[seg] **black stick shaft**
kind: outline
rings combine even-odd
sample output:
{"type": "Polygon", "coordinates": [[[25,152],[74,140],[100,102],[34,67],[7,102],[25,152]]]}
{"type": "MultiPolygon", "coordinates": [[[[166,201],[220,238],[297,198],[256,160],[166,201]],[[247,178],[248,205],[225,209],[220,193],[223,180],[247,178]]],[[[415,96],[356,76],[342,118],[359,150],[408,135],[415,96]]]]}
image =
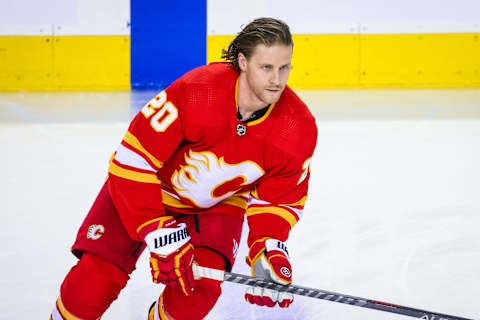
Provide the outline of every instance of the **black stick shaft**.
{"type": "Polygon", "coordinates": [[[287,292],[298,295],[325,300],[347,304],[360,307],[383,311],[428,320],[474,320],[471,319],[434,312],[388,303],[351,296],[328,291],[298,286],[296,285],[282,285],[272,282],[240,274],[224,272],[224,281],[238,283],[250,286],[256,286],[276,290],[276,291],[287,292]]]}

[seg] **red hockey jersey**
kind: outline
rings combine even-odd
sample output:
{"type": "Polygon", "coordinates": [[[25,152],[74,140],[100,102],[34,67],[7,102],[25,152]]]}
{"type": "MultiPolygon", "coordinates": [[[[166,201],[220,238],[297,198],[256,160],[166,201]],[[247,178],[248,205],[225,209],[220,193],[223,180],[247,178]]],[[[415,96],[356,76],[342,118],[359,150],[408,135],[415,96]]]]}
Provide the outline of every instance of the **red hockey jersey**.
{"type": "Polygon", "coordinates": [[[278,102],[270,106],[265,114],[257,120],[245,123],[245,135],[237,129],[237,83],[239,74],[228,63],[214,63],[193,70],[184,75],[146,104],[132,121],[123,140],[113,156],[109,168],[109,188],[112,198],[131,238],[141,240],[138,235],[141,229],[165,214],[165,208],[179,212],[197,214],[215,211],[243,218],[246,212],[251,231],[249,238],[267,236],[285,241],[290,230],[301,217],[307,194],[311,158],[316,144],[317,131],[314,119],[307,107],[287,85],[278,102]]]}

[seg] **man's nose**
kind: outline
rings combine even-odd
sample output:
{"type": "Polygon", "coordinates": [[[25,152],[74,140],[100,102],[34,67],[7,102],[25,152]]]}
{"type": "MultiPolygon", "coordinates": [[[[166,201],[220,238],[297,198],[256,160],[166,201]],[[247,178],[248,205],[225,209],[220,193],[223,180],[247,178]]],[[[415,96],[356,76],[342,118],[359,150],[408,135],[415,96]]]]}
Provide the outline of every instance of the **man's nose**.
{"type": "Polygon", "coordinates": [[[271,84],[278,86],[280,83],[280,76],[279,71],[273,71],[270,79],[271,84]]]}

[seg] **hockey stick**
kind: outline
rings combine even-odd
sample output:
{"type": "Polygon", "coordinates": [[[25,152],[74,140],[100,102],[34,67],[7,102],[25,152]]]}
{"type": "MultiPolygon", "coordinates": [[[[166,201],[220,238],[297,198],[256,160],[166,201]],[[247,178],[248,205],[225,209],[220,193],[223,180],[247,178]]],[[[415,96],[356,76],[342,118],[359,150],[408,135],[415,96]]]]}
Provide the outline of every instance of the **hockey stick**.
{"type": "Polygon", "coordinates": [[[413,308],[398,305],[379,301],[366,299],[328,291],[292,285],[281,285],[273,282],[240,274],[227,272],[220,270],[198,266],[194,264],[193,269],[194,275],[196,279],[201,277],[220,281],[225,281],[237,283],[249,286],[256,286],[271,289],[278,291],[288,292],[293,294],[347,304],[365,308],[373,309],[428,320],[474,320],[471,319],[454,316],[413,308]]]}

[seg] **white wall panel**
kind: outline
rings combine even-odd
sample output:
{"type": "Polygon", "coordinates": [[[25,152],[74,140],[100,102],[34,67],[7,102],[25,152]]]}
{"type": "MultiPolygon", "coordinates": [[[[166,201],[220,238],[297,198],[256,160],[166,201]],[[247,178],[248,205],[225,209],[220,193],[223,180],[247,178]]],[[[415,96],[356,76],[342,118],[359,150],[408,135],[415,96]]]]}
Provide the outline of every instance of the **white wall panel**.
{"type": "Polygon", "coordinates": [[[55,27],[55,35],[130,35],[130,0],[76,0],[78,2],[77,13],[77,23],[62,23],[55,27]]]}
{"type": "Polygon", "coordinates": [[[0,35],[45,35],[46,31],[50,35],[130,35],[130,0],[43,0],[39,1],[33,0],[0,0],[0,35]]]}
{"type": "Polygon", "coordinates": [[[13,24],[0,24],[0,36],[16,35],[23,36],[21,35],[44,36],[53,36],[54,25],[48,24],[27,24],[23,25],[13,24]]]}
{"type": "Polygon", "coordinates": [[[369,0],[333,0],[252,0],[236,1],[208,0],[208,31],[208,35],[235,34],[240,30],[240,26],[259,16],[268,16],[280,18],[289,24],[292,28],[292,32],[304,34],[317,33],[348,33],[360,31],[364,33],[401,33],[456,32],[478,32],[480,28],[480,0],[405,0],[401,1],[369,0]]]}
{"type": "Polygon", "coordinates": [[[0,0],[0,24],[7,25],[24,25],[47,24],[57,24],[71,22],[76,23],[76,13],[78,0],[43,0],[39,1],[31,0],[0,0]]]}

